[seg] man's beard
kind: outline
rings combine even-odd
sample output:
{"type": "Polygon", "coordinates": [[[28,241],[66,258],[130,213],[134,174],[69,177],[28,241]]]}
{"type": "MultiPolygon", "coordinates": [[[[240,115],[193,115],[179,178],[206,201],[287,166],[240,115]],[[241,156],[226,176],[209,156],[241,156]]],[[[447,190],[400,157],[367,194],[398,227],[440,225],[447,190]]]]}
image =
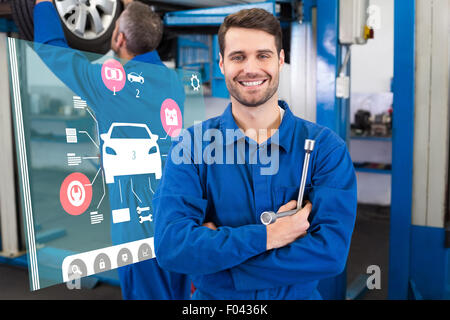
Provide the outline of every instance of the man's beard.
{"type": "MultiPolygon", "coordinates": [[[[263,104],[273,97],[276,92],[278,88],[279,82],[278,76],[274,81],[272,85],[268,87],[259,100],[252,101],[243,97],[241,94],[241,92],[237,86],[241,86],[239,83],[235,84],[237,81],[232,80],[230,81],[226,81],[227,87],[230,94],[233,97],[241,104],[248,107],[257,107],[263,104]]],[[[267,80],[270,83],[271,78],[267,80]]]]}

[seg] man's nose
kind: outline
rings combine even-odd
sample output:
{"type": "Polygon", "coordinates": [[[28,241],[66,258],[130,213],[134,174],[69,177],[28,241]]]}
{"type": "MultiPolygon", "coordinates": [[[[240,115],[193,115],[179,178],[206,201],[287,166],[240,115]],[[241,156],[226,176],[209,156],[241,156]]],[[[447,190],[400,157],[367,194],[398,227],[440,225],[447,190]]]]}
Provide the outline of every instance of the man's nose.
{"type": "Polygon", "coordinates": [[[252,76],[256,76],[260,73],[259,70],[259,65],[257,59],[253,58],[248,58],[245,62],[245,64],[243,70],[246,75],[250,77],[252,76]]]}

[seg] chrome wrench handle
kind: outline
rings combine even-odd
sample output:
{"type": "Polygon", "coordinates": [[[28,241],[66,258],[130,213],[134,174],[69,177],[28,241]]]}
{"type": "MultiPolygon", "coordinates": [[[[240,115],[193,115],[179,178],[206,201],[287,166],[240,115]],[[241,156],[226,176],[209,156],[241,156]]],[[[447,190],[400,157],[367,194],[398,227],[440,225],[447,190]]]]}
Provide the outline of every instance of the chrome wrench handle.
{"type": "Polygon", "coordinates": [[[296,214],[294,213],[298,212],[298,209],[293,209],[295,210],[289,210],[284,212],[276,213],[272,211],[266,211],[261,214],[260,218],[261,222],[265,225],[268,225],[275,222],[278,218],[280,218],[291,215],[296,214]]]}
{"type": "Polygon", "coordinates": [[[314,150],[315,141],[314,140],[306,139],[305,142],[304,148],[306,153],[305,155],[302,174],[301,181],[298,198],[297,201],[297,209],[301,209],[303,201],[304,193],[306,185],[306,181],[308,172],[311,152],[314,150]]]}
{"type": "Polygon", "coordinates": [[[302,204],[304,195],[304,191],[306,186],[306,180],[308,172],[310,156],[312,151],[314,150],[315,141],[306,138],[304,148],[306,153],[305,155],[302,174],[299,192],[297,202],[297,208],[293,210],[289,210],[284,212],[276,213],[272,211],[266,211],[261,214],[260,217],[261,222],[265,225],[268,225],[275,222],[279,218],[295,214],[298,210],[302,208],[302,204]]]}

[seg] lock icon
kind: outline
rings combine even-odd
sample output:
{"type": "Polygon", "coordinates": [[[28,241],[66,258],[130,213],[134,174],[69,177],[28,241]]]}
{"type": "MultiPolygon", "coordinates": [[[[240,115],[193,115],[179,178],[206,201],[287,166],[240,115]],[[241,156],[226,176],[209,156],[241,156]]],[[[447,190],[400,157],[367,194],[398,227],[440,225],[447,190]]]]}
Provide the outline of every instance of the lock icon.
{"type": "Polygon", "coordinates": [[[104,258],[100,259],[99,264],[99,268],[101,269],[105,269],[106,267],[104,259],[102,259],[104,258]]]}

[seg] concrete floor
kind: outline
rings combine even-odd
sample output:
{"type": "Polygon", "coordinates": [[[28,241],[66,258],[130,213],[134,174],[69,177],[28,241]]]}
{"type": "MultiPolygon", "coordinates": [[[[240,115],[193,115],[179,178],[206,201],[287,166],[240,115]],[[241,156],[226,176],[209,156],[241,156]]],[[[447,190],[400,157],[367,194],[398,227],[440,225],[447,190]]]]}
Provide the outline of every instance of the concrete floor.
{"type": "MultiPolygon", "coordinates": [[[[389,234],[389,213],[387,209],[368,206],[359,206],[357,219],[354,232],[348,261],[347,274],[348,286],[361,274],[366,274],[367,267],[371,265],[378,265],[381,270],[381,290],[369,290],[360,298],[365,299],[386,299],[387,295],[389,234]]],[[[29,286],[28,272],[26,268],[0,264],[0,299],[71,299],[69,300],[86,299],[93,300],[98,299],[113,300],[122,299],[120,288],[116,286],[112,286],[104,283],[100,283],[92,289],[75,289],[69,290],[65,284],[56,285],[30,293],[29,286]]]]}

